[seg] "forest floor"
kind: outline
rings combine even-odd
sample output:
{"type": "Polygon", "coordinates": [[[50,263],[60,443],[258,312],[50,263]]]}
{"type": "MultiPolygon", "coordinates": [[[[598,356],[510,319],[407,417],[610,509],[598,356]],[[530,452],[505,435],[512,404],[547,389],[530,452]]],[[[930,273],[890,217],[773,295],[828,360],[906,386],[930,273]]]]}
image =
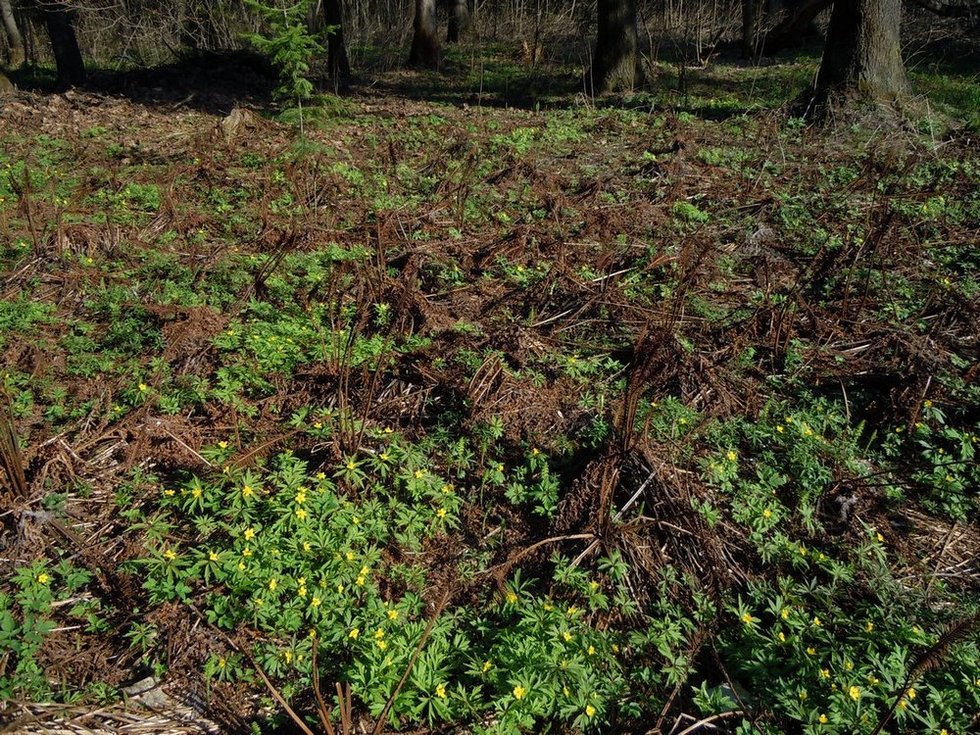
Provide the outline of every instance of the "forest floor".
{"type": "MultiPolygon", "coordinates": [[[[478,68],[459,57],[456,87],[443,75],[393,72],[346,98],[324,97],[303,113],[267,114],[268,86],[255,74],[229,83],[227,68],[178,69],[148,92],[136,77],[105,77],[103,92],[16,96],[0,108],[0,300],[2,514],[0,601],[0,717],[15,731],[61,726],[136,732],[148,719],[123,720],[122,688],[145,677],[232,732],[290,722],[279,696],[314,730],[473,732],[568,731],[699,732],[872,732],[971,732],[980,714],[978,435],[980,431],[980,177],[975,76],[919,71],[932,113],[915,123],[812,128],[786,113],[788,98],[813,75],[812,58],[759,67],[721,65],[678,79],[666,64],[659,93],[593,101],[547,75],[502,59],[478,68]]],[[[193,732],[193,724],[169,722],[169,732],[193,732]]]]}

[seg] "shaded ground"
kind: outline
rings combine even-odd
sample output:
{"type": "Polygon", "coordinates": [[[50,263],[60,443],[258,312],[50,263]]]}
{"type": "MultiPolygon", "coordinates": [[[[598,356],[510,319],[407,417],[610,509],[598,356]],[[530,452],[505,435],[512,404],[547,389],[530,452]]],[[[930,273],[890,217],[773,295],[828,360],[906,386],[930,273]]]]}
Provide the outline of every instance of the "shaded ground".
{"type": "MultiPolygon", "coordinates": [[[[746,457],[740,480],[749,486],[773,454],[791,453],[781,413],[829,412],[821,456],[829,477],[790,477],[770,494],[786,507],[785,534],[824,556],[862,545],[870,528],[886,530],[889,575],[933,603],[933,627],[979,588],[976,467],[939,457],[977,439],[979,162],[973,137],[956,131],[932,141],[915,130],[862,130],[829,138],[765,110],[769,97],[720,77],[686,87],[681,97],[636,97],[621,108],[566,97],[558,110],[508,109],[511,80],[474,100],[470,90],[449,104],[390,95],[433,77],[393,74],[371,89],[306,112],[304,141],[289,126],[246,111],[228,115],[237,102],[266,103],[261,74],[248,72],[227,95],[203,94],[215,77],[154,70],[163,86],[145,91],[145,73],[103,80],[105,92],[14,98],[0,112],[4,163],[0,335],[11,426],[23,449],[5,452],[5,467],[23,466],[26,488],[7,475],[2,554],[20,569],[42,558],[67,559],[92,575],[37,652],[41,678],[18,672],[18,700],[44,695],[41,680],[110,697],[113,688],[165,667],[171,690],[193,689],[210,702],[210,715],[239,728],[259,710],[251,687],[202,680],[202,671],[223,644],[204,622],[205,597],[153,604],[132,561],[153,553],[165,489],[227,461],[244,469],[288,447],[319,469],[366,451],[387,428],[431,451],[442,472],[459,471],[460,523],[422,545],[418,563],[436,580],[469,550],[495,580],[465,589],[472,607],[494,597],[516,567],[545,580],[552,571],[551,543],[573,558],[599,544],[630,561],[632,597],[651,605],[666,568],[698,579],[697,591],[721,601],[770,575],[773,563],[740,513],[738,482],[716,468],[728,456],[746,457]],[[546,453],[561,487],[548,514],[486,478],[498,461],[515,473],[530,451],[546,453]],[[339,416],[336,432],[326,438],[294,416],[339,416]],[[477,457],[468,469],[451,465],[459,439],[477,457]],[[889,433],[920,437],[891,457],[889,433]],[[140,647],[133,631],[149,621],[155,639],[140,647]],[[323,345],[339,332],[349,340],[324,358],[323,345]]],[[[693,701],[665,687],[653,711],[621,719],[619,727],[666,729],[693,701]]],[[[729,676],[720,659],[706,664],[711,623],[678,644],[713,677],[729,676]]],[[[164,530],[163,539],[189,544],[198,532],[191,526],[164,530]]],[[[627,626],[632,617],[595,613],[597,628],[627,626]]],[[[768,80],[780,71],[771,69],[731,72],[768,80]]],[[[804,65],[785,69],[782,83],[808,74],[804,65]]],[[[267,634],[239,625],[237,643],[267,634]]],[[[14,657],[4,657],[0,670],[11,678],[14,657]]],[[[670,595],[690,601],[681,584],[670,595]]]]}

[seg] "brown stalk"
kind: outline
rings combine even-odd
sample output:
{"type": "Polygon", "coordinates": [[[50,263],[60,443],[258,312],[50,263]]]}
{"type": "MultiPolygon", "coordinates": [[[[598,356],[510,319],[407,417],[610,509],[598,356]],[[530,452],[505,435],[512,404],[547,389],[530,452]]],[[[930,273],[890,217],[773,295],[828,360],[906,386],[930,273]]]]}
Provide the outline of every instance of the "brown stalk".
{"type": "Polygon", "coordinates": [[[320,679],[317,664],[317,656],[318,644],[314,641],[311,654],[312,679],[314,695],[317,705],[317,713],[327,735],[335,735],[335,730],[330,720],[330,716],[332,712],[332,707],[327,705],[321,693],[320,684],[320,679]]]}
{"type": "Polygon", "coordinates": [[[29,488],[24,469],[23,459],[14,424],[12,404],[7,389],[3,387],[3,398],[0,402],[0,462],[6,474],[15,499],[24,500],[29,496],[29,488]]]}
{"type": "Polygon", "coordinates": [[[371,735],[381,735],[388,715],[395,699],[400,692],[409,677],[414,666],[434,628],[436,623],[454,593],[451,587],[447,587],[444,594],[413,652],[411,657],[401,678],[387,701],[372,730],[371,735]]]}

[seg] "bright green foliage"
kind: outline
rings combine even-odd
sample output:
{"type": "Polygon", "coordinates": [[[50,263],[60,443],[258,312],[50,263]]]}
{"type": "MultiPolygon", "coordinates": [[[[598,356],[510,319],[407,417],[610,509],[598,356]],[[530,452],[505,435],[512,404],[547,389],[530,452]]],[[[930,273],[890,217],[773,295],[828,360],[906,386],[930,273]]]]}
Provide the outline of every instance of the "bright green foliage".
{"type": "MultiPolygon", "coordinates": [[[[318,646],[321,678],[350,682],[355,697],[378,717],[420,643],[427,624],[428,569],[409,560],[429,543],[457,526],[462,505],[457,489],[438,473],[425,454],[390,431],[374,434],[371,448],[312,475],[295,456],[285,452],[262,471],[229,469],[211,478],[190,477],[181,487],[161,491],[152,556],[143,563],[152,602],[201,597],[209,621],[226,630],[245,623],[264,634],[254,653],[264,670],[284,685],[287,696],[310,686],[312,647],[318,646]],[[399,562],[385,552],[394,542],[410,556],[399,562]],[[181,544],[172,540],[179,536],[196,540],[181,544]],[[181,535],[164,531],[170,528],[186,529],[181,535]]],[[[559,561],[551,595],[517,572],[501,593],[478,606],[449,607],[436,622],[407,683],[395,699],[390,715],[392,727],[405,718],[430,724],[468,720],[491,712],[497,723],[486,732],[516,733],[556,717],[584,728],[600,723],[623,688],[616,634],[596,628],[597,615],[627,601],[624,564],[611,560],[594,576],[559,561]]],[[[215,654],[205,672],[221,681],[243,674],[240,662],[215,654]]],[[[512,489],[526,473],[546,473],[544,455],[534,450],[525,469],[515,473],[512,489]]],[[[224,443],[207,451],[214,461],[228,460],[231,449],[224,443]]],[[[322,423],[301,423],[310,432],[321,436],[322,423]]]]}
{"type": "Polygon", "coordinates": [[[309,31],[307,24],[310,0],[302,0],[292,5],[271,5],[255,0],[247,0],[247,5],[258,13],[268,24],[268,34],[248,34],[247,39],[279,69],[281,83],[276,92],[280,98],[301,104],[313,95],[314,87],[309,78],[311,58],[324,49],[309,31]]]}

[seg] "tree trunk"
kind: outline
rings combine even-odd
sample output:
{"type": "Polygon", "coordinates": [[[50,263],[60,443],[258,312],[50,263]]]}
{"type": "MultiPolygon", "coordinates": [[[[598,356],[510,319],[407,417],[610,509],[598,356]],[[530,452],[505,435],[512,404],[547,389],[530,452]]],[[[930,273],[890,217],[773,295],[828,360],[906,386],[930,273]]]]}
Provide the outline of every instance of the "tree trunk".
{"type": "Polygon", "coordinates": [[[14,70],[18,69],[24,64],[26,57],[24,41],[16,22],[10,0],[0,0],[0,10],[9,45],[8,68],[14,70]]]}
{"type": "Polygon", "coordinates": [[[437,32],[435,16],[436,8],[435,0],[415,0],[415,15],[413,25],[414,32],[408,65],[432,69],[438,68],[440,51],[436,33],[437,32]]]}
{"type": "Polygon", "coordinates": [[[327,27],[326,33],[328,52],[328,67],[331,76],[335,79],[347,77],[351,74],[343,27],[343,15],[342,0],[323,0],[323,11],[324,21],[327,27]]]}
{"type": "Polygon", "coordinates": [[[803,38],[811,33],[812,25],[817,16],[833,4],[833,0],[805,0],[794,5],[782,20],[765,35],[759,51],[760,55],[770,55],[789,47],[800,44],[803,38]]]}
{"type": "Polygon", "coordinates": [[[470,17],[469,0],[450,0],[450,10],[447,37],[447,43],[458,43],[461,35],[467,31],[470,25],[470,17]]]}
{"type": "Polygon", "coordinates": [[[815,91],[815,102],[819,108],[858,98],[889,102],[900,101],[909,95],[908,82],[900,50],[900,36],[901,0],[837,0],[834,5],[815,91]]]}
{"type": "Polygon", "coordinates": [[[59,2],[45,4],[41,6],[50,38],[57,68],[57,88],[64,89],[83,84],[86,78],[86,72],[73,26],[73,12],[65,5],[59,2]]]}
{"type": "Polygon", "coordinates": [[[597,0],[597,41],[588,86],[594,93],[631,90],[639,83],[638,46],[635,0],[597,0]]]}
{"type": "Polygon", "coordinates": [[[741,4],[742,14],[742,47],[743,57],[752,58],[756,56],[759,44],[762,23],[765,15],[765,8],[763,0],[742,0],[741,4]]]}

